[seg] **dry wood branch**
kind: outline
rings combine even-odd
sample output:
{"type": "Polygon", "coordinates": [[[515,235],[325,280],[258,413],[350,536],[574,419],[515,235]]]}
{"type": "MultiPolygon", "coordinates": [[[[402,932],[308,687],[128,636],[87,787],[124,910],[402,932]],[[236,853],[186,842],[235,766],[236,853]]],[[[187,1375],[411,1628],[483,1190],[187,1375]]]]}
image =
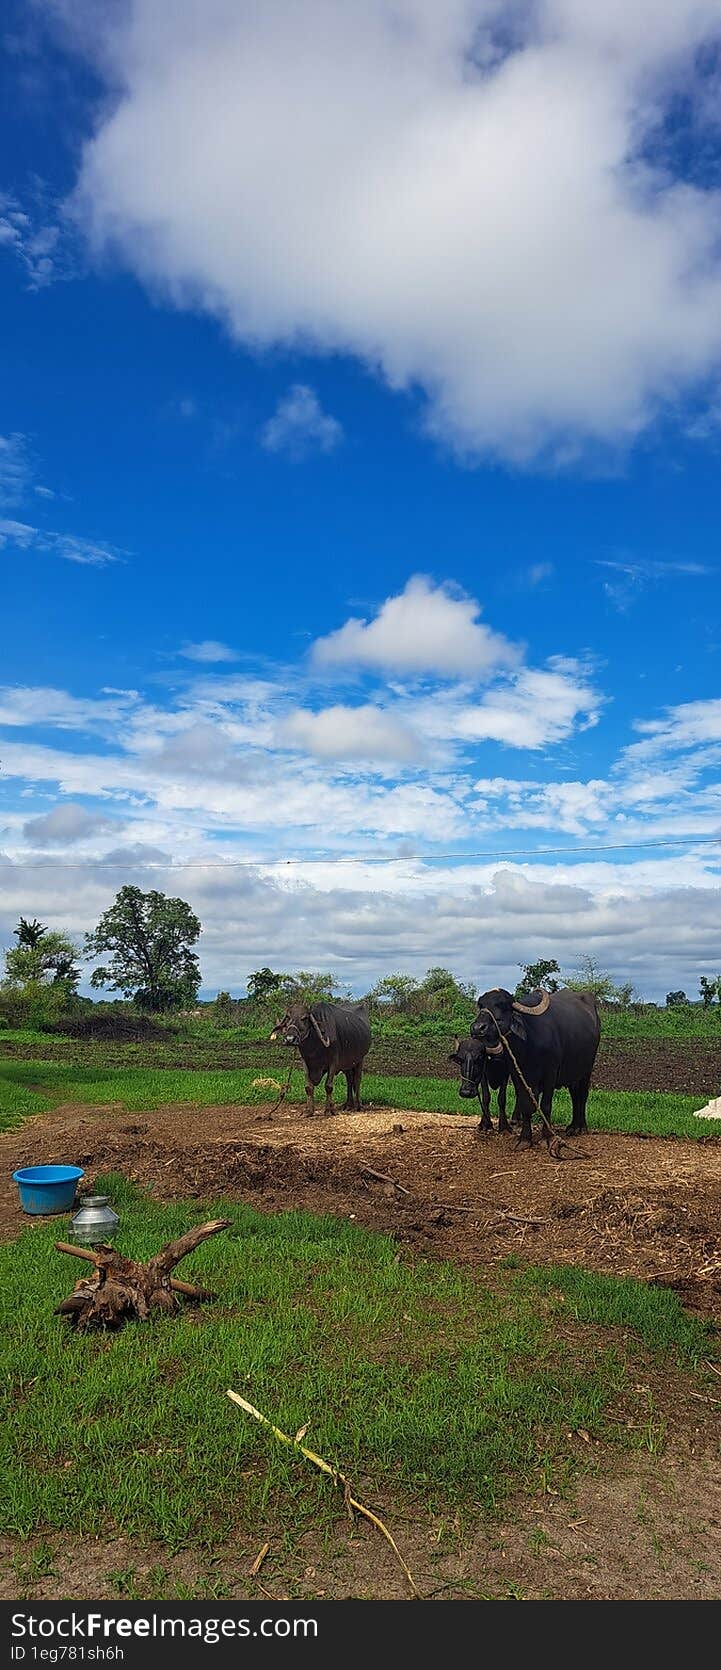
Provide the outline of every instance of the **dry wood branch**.
{"type": "Polygon", "coordinates": [[[370,1177],[377,1181],[383,1182],[391,1185],[400,1193],[409,1196],[411,1195],[411,1191],[396,1180],[388,1175],[380,1172],[369,1166],[363,1165],[361,1169],[362,1174],[370,1177]]]}
{"type": "Polygon", "coordinates": [[[229,1227],[230,1221],[222,1219],[199,1225],[163,1248],[145,1265],[129,1260],[111,1246],[99,1245],[92,1249],[79,1248],[63,1242],[56,1243],[57,1250],[85,1259],[95,1266],[92,1276],[79,1280],[73,1293],[56,1308],[56,1314],[66,1315],[80,1332],[95,1328],[117,1328],[131,1316],[145,1321],[154,1309],[174,1313],[179,1307],[178,1294],[197,1300],[213,1296],[208,1291],[170,1277],[170,1269],[206,1239],[229,1227]]]}
{"type": "Polygon", "coordinates": [[[534,1227],[540,1227],[548,1224],[552,1220],[548,1218],[543,1219],[520,1216],[507,1211],[501,1211],[498,1215],[514,1223],[520,1225],[534,1227]]]}
{"type": "Polygon", "coordinates": [[[252,1579],[257,1577],[266,1558],[270,1549],[270,1542],[266,1541],[259,1551],[250,1569],[249,1575],[252,1579]]]}
{"type": "MultiPolygon", "coordinates": [[[[168,1277],[168,1286],[174,1291],[198,1300],[208,1300],[214,1298],[215,1294],[210,1290],[187,1282],[178,1278],[168,1277]]],[[[98,1251],[58,1241],[54,1244],[56,1250],[91,1262],[97,1267],[102,1267],[103,1260],[98,1251]]],[[[63,1309],[73,1308],[69,1300],[64,1302],[63,1309]]]]}
{"type": "Polygon", "coordinates": [[[227,1389],[227,1396],[248,1414],[272,1432],[277,1439],[292,1448],[299,1450],[305,1458],[329,1476],[342,1491],[346,1508],[358,1512],[378,1528],[394,1551],[415,1598],[421,1598],[411,1573],[390,1532],[380,1518],[353,1496],[347,1479],[339,1470],[334,1468],[321,1457],[279,1429],[251,1404],[231,1389],[227,1389]]]}

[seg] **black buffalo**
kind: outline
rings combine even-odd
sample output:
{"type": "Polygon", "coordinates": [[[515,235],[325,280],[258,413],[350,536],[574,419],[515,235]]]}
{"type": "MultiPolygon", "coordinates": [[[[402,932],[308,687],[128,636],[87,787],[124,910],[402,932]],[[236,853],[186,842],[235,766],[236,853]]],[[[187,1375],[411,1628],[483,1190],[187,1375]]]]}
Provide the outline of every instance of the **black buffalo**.
{"type": "Polygon", "coordinates": [[[473,1036],[455,1040],[454,1049],[447,1059],[460,1067],[459,1095],[466,1099],[477,1096],[482,1105],[482,1116],[478,1128],[479,1134],[492,1130],[491,1106],[491,1091],[497,1091],[498,1101],[498,1133],[509,1133],[511,1128],[506,1116],[506,1099],[508,1082],[510,1074],[509,1059],[501,1045],[490,1051],[473,1036]]]}
{"type": "Polygon", "coordinates": [[[364,1061],[371,1044],[371,1034],[367,1010],[363,1004],[319,1002],[311,1005],[302,1003],[293,1004],[271,1032],[271,1039],[281,1038],[286,1045],[298,1047],[305,1066],[306,1077],[307,1115],[314,1115],[314,1089],[325,1076],[325,1114],[330,1115],[336,1111],[333,1104],[333,1083],[338,1072],[345,1073],[347,1088],[346,1110],[360,1111],[360,1088],[364,1061]]]}
{"type": "Polygon", "coordinates": [[[516,1060],[509,1059],[510,1075],[515,1087],[521,1126],[519,1146],[528,1147],[532,1142],[531,1120],[534,1109],[534,1102],[523,1081],[527,1084],[550,1125],[554,1090],[562,1085],[570,1090],[572,1105],[572,1120],[566,1132],[574,1135],[587,1130],[586,1107],[592,1073],[600,1038],[600,1022],[595,998],[591,992],[562,989],[554,994],[531,992],[525,1002],[516,1001],[507,990],[495,988],[481,994],[477,1000],[478,1014],[471,1027],[471,1035],[487,1048],[498,1044],[506,1038],[516,1060]]]}

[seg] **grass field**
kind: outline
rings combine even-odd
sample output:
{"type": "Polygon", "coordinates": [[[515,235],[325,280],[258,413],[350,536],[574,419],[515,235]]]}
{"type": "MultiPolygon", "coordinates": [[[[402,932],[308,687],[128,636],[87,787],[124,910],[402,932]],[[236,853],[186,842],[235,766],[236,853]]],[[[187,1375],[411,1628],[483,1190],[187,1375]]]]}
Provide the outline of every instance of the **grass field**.
{"type": "Polygon", "coordinates": [[[119,1205],[124,1222],[120,1250],[144,1258],[199,1217],[227,1215],[233,1228],[197,1251],[182,1269],[214,1286],[217,1302],[176,1319],[160,1318],[114,1335],[76,1337],[52,1311],[78,1273],[51,1249],[57,1228],[44,1224],[0,1249],[0,1283],[13,1323],[0,1344],[4,1413],[1,1443],[4,1480],[0,1521],[5,1532],[23,1539],[41,1530],[100,1534],[108,1525],[136,1537],[159,1536],[170,1548],[254,1530],[272,1513],[296,1537],[308,1516],[334,1521],[343,1510],[334,1488],[242,1415],[224,1396],[231,1385],[291,1435],[308,1421],[308,1443],[362,1484],[366,1501],[398,1491],[431,1508],[441,1502],[495,1511],[512,1488],[564,1490],[590,1452],[569,1444],[569,1434],[579,1430],[610,1445],[661,1446],[665,1419],[642,1380],[644,1360],[671,1361],[701,1383],[714,1348],[709,1329],[685,1313],[671,1292],[571,1269],[502,1271],[496,1292],[450,1264],[404,1263],[393,1241],[342,1221],[294,1213],[262,1216],[232,1201],[160,1206],[116,1175],[97,1182],[119,1205]]]}
{"type": "MultiPolygon", "coordinates": [[[[31,1113],[39,1113],[60,1101],[96,1105],[117,1103],[129,1111],[140,1111],[171,1103],[210,1104],[250,1104],[266,1102],[277,1093],[253,1082],[260,1076],[257,1070],[219,1071],[87,1066],[26,1059],[0,1061],[0,1129],[15,1126],[31,1113]]],[[[694,1108],[702,1105],[703,1098],[647,1092],[619,1092],[592,1090],[588,1107],[589,1126],[602,1131],[712,1139],[717,1132],[713,1122],[694,1118],[694,1108]]],[[[460,1100],[455,1080],[368,1074],[363,1079],[364,1102],[372,1106],[437,1111],[453,1114],[473,1112],[476,1106],[460,1100]]],[[[554,1116],[559,1123],[570,1118],[570,1100],[566,1092],[559,1092],[554,1101],[554,1116]]],[[[291,1083],[291,1099],[303,1101],[303,1074],[297,1069],[291,1083]]],[[[345,1082],[341,1078],[337,1092],[339,1103],[345,1096],[345,1082]]]]}

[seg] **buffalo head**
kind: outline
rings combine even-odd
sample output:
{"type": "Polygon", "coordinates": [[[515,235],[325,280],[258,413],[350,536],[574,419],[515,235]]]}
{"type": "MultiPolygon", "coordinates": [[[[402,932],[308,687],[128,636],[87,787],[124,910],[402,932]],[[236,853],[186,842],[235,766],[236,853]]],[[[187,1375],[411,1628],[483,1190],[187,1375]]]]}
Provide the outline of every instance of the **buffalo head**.
{"type": "Polygon", "coordinates": [[[482,1075],[486,1047],[473,1037],[455,1038],[453,1051],[449,1055],[448,1060],[460,1067],[459,1095],[465,1099],[476,1097],[482,1075]]]}
{"type": "Polygon", "coordinates": [[[305,1004],[299,1003],[291,1006],[273,1028],[270,1037],[271,1042],[279,1039],[288,1046],[299,1046],[306,1042],[313,1030],[323,1045],[328,1049],[330,1042],[311,1007],[305,1004]]]}
{"type": "Polygon", "coordinates": [[[494,988],[481,994],[477,999],[478,1013],[471,1026],[471,1036],[483,1044],[490,1053],[499,1053],[503,1047],[501,1039],[512,1033],[525,1037],[525,1030],[521,1016],[540,1016],[545,1014],[550,1004],[550,996],[547,992],[529,993],[528,997],[537,997],[536,1003],[524,1003],[513,998],[510,992],[501,988],[494,988]]]}

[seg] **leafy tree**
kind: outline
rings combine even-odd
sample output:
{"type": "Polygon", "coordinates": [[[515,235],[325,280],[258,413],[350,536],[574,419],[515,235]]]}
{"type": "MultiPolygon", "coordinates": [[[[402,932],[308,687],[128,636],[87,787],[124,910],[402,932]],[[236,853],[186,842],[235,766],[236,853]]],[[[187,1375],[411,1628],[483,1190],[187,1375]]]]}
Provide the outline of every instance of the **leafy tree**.
{"type": "Polygon", "coordinates": [[[700,980],[700,995],[704,1008],[710,1007],[715,1000],[721,1000],[721,975],[710,979],[703,975],[700,980]]]}
{"type": "Polygon", "coordinates": [[[137,886],[126,885],[119,891],[113,904],[103,915],[95,930],[86,936],[86,955],[93,958],[111,952],[110,963],[94,969],[90,983],[94,988],[108,986],[131,998],[137,1006],[152,1012],[160,1012],[187,1007],[195,1001],[200,983],[198,956],[191,949],[201,934],[201,924],[187,903],[180,898],[169,898],[155,889],[145,894],[137,886]]]}
{"type": "Polygon", "coordinates": [[[561,981],[561,972],[557,959],[541,959],[525,965],[520,964],[521,972],[521,979],[514,995],[518,996],[522,993],[539,988],[551,992],[558,991],[561,981]]]}
{"type": "Polygon", "coordinates": [[[689,1000],[684,990],[677,990],[667,993],[665,1002],[667,1007],[675,1007],[689,1004],[689,1000]]]}
{"type": "Polygon", "coordinates": [[[17,938],[19,947],[26,949],[35,949],[43,936],[47,934],[48,928],[35,919],[30,922],[21,916],[18,927],[14,930],[14,934],[17,938]]]}
{"type": "Polygon", "coordinates": [[[309,1003],[322,1002],[331,1002],[348,995],[347,989],[342,987],[332,974],[319,971],[300,970],[295,974],[286,974],[281,977],[280,993],[285,1002],[305,1001],[309,1003]]]}
{"type": "Polygon", "coordinates": [[[52,985],[64,988],[68,995],[73,992],[80,979],[80,970],[77,965],[79,951],[69,936],[59,931],[52,931],[35,920],[31,924],[21,917],[18,928],[14,932],[19,944],[5,952],[6,982],[14,989],[52,985]]]}
{"type": "Polygon", "coordinates": [[[368,995],[372,1004],[394,1008],[402,1012],[410,1010],[419,988],[419,982],[412,976],[398,973],[384,977],[376,983],[368,995]]]}
{"type": "Polygon", "coordinates": [[[235,1008],[234,1000],[226,989],[218,992],[213,1004],[214,1018],[217,1024],[223,1027],[230,1027],[233,1023],[235,1008]]]}
{"type": "Polygon", "coordinates": [[[620,1008],[627,1008],[638,999],[633,985],[629,982],[617,985],[609,974],[601,969],[597,961],[589,954],[580,959],[578,968],[564,983],[572,990],[591,990],[599,1003],[617,1004],[620,1008]]]}
{"type": "Polygon", "coordinates": [[[268,966],[264,966],[250,975],[247,981],[247,987],[248,997],[254,1001],[263,1001],[269,996],[277,992],[282,985],[284,976],[273,972],[268,966]]]}

